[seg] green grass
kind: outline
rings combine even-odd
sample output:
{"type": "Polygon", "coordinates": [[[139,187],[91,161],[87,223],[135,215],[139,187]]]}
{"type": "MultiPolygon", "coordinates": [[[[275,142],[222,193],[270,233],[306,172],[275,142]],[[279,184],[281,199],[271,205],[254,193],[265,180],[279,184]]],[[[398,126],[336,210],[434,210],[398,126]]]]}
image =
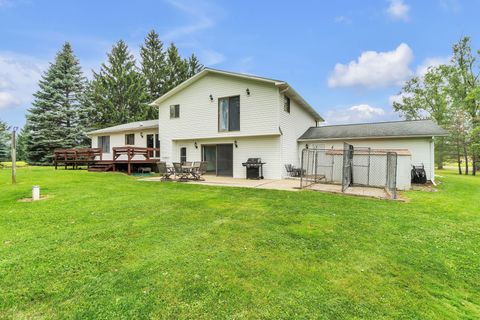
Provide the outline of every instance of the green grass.
{"type": "Polygon", "coordinates": [[[298,192],[212,187],[189,184],[141,182],[122,174],[101,174],[33,167],[18,170],[18,184],[12,187],[8,170],[0,170],[0,318],[11,319],[54,318],[99,319],[169,318],[211,319],[367,318],[447,319],[480,317],[480,177],[460,176],[443,170],[439,192],[407,192],[410,202],[405,203],[319,193],[310,191],[298,192]],[[16,201],[30,196],[31,185],[39,185],[49,199],[32,203],[16,201]]]}

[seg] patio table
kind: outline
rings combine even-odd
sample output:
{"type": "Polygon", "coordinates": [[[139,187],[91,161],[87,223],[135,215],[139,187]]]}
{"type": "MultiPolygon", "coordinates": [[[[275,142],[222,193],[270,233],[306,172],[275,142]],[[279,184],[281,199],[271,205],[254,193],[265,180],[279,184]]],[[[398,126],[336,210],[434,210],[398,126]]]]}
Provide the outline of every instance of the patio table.
{"type": "Polygon", "coordinates": [[[194,165],[182,165],[182,169],[186,172],[187,172],[191,175],[193,179],[197,179],[197,172],[200,167],[201,166],[196,164],[194,165]]]}

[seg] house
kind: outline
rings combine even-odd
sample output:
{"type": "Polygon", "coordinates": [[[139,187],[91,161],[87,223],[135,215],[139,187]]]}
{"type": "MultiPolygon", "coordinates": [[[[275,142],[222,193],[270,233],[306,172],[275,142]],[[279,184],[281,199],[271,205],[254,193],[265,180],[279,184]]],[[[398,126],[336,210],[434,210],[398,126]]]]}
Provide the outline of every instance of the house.
{"type": "MultiPolygon", "coordinates": [[[[158,133],[159,131],[158,120],[148,120],[146,121],[133,122],[92,131],[87,133],[87,135],[91,140],[92,148],[98,148],[102,149],[102,160],[112,160],[113,154],[113,148],[127,146],[149,148],[159,148],[158,133]]],[[[158,158],[160,154],[158,151],[152,153],[152,158],[158,158]]],[[[126,157],[123,154],[122,157],[126,157]]]]}
{"type": "Polygon", "coordinates": [[[206,68],[151,103],[158,108],[158,120],[131,123],[89,132],[93,146],[104,149],[104,158],[108,158],[112,148],[128,145],[140,147],[159,147],[158,159],[167,163],[191,161],[208,161],[208,170],[211,174],[245,179],[246,171],[242,164],[249,158],[261,158],[265,163],[263,175],[266,179],[280,179],[288,176],[284,165],[289,164],[299,167],[301,163],[302,149],[307,148],[341,150],[345,141],[356,147],[366,147],[374,149],[395,151],[398,155],[397,178],[402,189],[409,189],[411,165],[425,165],[428,180],[434,180],[434,137],[445,135],[445,131],[429,120],[384,122],[379,123],[320,126],[324,119],[285,81],[206,68]]]}
{"type": "Polygon", "coordinates": [[[159,108],[159,137],[161,149],[160,158],[168,163],[201,160],[208,161],[208,170],[217,175],[245,178],[245,168],[241,165],[249,158],[261,158],[265,163],[263,175],[267,179],[280,179],[286,175],[284,165],[288,163],[298,164],[297,139],[310,127],[318,125],[323,119],[288,83],[284,81],[206,68],[153,102],[159,108]]]}

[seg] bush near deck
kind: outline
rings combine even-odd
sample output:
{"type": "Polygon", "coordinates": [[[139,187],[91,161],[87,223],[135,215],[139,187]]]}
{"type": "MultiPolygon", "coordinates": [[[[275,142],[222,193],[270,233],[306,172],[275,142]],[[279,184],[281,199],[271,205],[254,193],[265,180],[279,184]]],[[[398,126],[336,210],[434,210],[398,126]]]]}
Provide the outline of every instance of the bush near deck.
{"type": "Polygon", "coordinates": [[[52,319],[77,318],[81,319],[182,318],[206,319],[217,318],[404,318],[480,318],[480,179],[442,170],[438,192],[407,192],[412,201],[406,203],[368,199],[306,191],[299,192],[213,187],[189,184],[141,182],[120,173],[95,174],[84,171],[57,171],[47,167],[27,167],[18,170],[18,185],[10,185],[9,170],[0,170],[0,318],[13,319],[47,318],[52,319]],[[16,200],[30,196],[31,185],[40,185],[47,200],[27,203],[16,200]]]}

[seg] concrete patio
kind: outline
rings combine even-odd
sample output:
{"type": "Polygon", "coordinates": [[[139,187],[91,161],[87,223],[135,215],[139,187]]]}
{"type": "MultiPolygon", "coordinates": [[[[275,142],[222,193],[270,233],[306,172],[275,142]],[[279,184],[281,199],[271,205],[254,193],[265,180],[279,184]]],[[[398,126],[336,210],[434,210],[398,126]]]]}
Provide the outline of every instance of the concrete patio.
{"type": "MultiPolygon", "coordinates": [[[[275,180],[270,180],[266,179],[260,180],[243,179],[210,175],[202,176],[206,181],[195,181],[191,180],[187,182],[177,182],[180,183],[196,184],[213,186],[234,187],[239,187],[265,189],[269,189],[291,191],[300,191],[300,180],[296,178],[275,180]]],[[[332,193],[344,194],[382,199],[391,199],[385,191],[384,189],[378,188],[354,186],[348,188],[343,193],[341,185],[329,184],[313,184],[304,190],[309,190],[332,193]]],[[[141,178],[140,181],[161,182],[160,177],[150,177],[148,178],[141,178]]],[[[172,183],[177,183],[173,179],[172,183]]]]}
{"type": "MultiPolygon", "coordinates": [[[[242,179],[229,177],[225,177],[209,175],[204,175],[203,177],[206,181],[197,181],[191,180],[185,183],[193,184],[197,184],[215,186],[240,187],[266,189],[284,190],[291,191],[299,191],[299,181],[297,180],[286,179],[276,180],[260,179],[262,180],[242,179]]],[[[154,177],[150,178],[143,178],[138,180],[145,181],[160,181],[160,177],[154,177]]]]}

